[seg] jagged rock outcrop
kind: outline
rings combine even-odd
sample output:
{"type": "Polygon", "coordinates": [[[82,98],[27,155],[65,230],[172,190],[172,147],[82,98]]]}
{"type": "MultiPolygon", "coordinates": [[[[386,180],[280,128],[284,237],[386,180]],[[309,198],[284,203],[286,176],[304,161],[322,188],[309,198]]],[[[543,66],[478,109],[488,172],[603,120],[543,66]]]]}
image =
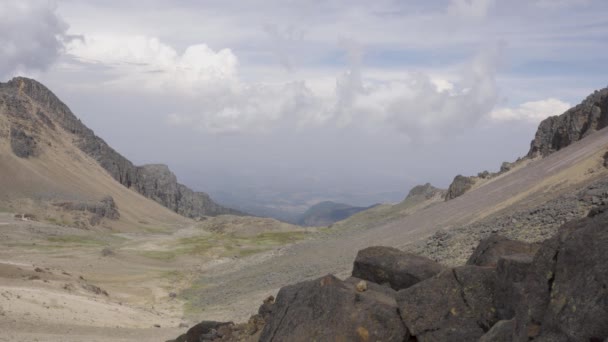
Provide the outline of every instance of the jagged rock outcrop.
{"type": "Polygon", "coordinates": [[[588,96],[583,102],[560,115],[550,117],[542,121],[539,126],[534,139],[531,144],[527,157],[533,158],[539,156],[543,157],[561,149],[608,125],[608,88],[604,88],[588,96]]]}
{"type": "Polygon", "coordinates": [[[193,191],[187,187],[177,182],[177,178],[166,165],[160,164],[150,164],[142,166],[136,168],[136,182],[131,185],[134,189],[145,196],[154,200],[160,203],[174,211],[184,216],[196,218],[205,215],[213,216],[222,214],[243,215],[238,211],[223,207],[214,202],[206,193],[193,191]]]}
{"type": "Polygon", "coordinates": [[[405,199],[411,199],[418,198],[427,200],[437,196],[445,197],[446,190],[434,187],[429,182],[423,185],[419,185],[415,186],[411,189],[405,199]]]}
{"type": "Polygon", "coordinates": [[[472,188],[476,181],[476,177],[466,177],[461,175],[457,175],[452,182],[449,187],[445,197],[445,201],[450,200],[460,196],[472,188]]]}
{"type": "MultiPolygon", "coordinates": [[[[50,90],[40,83],[34,80],[22,77],[16,77],[6,83],[0,83],[0,105],[6,106],[8,114],[20,120],[38,120],[42,125],[31,125],[33,130],[45,126],[55,131],[57,125],[74,136],[73,141],[78,148],[97,161],[112,177],[123,185],[136,191],[148,197],[182,215],[194,218],[207,215],[212,216],[223,214],[243,215],[238,211],[223,207],[214,202],[206,193],[193,191],[178,182],[174,174],[165,166],[156,165],[139,167],[135,165],[112,148],[79,120],[64,103],[55,96],[50,90]]],[[[30,133],[14,127],[11,131],[11,145],[15,154],[20,157],[26,158],[36,155],[36,140],[30,133]]]]}
{"type": "Polygon", "coordinates": [[[358,252],[353,267],[352,276],[374,282],[381,285],[385,284],[396,290],[405,289],[424,280],[434,276],[444,270],[444,267],[432,260],[412,254],[406,253],[391,247],[378,246],[366,248],[358,252]]]}

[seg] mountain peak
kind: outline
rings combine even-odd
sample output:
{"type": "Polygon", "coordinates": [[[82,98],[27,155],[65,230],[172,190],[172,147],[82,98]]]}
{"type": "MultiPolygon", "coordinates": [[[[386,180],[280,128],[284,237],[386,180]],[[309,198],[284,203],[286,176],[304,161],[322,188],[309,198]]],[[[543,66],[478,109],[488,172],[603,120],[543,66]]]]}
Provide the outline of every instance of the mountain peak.
{"type": "Polygon", "coordinates": [[[77,148],[93,159],[119,183],[155,201],[181,215],[193,218],[226,214],[243,215],[238,211],[223,207],[212,201],[206,193],[196,192],[177,182],[177,178],[167,165],[159,164],[136,166],[130,161],[111,147],[81,122],[55,94],[40,82],[26,77],[16,77],[5,83],[0,83],[0,109],[5,103],[7,118],[13,123],[10,134],[13,153],[22,158],[35,157],[38,153],[38,138],[42,136],[46,126],[54,128],[59,127],[72,138],[68,140],[77,148]],[[39,124],[41,120],[45,125],[39,124]]]}
{"type": "Polygon", "coordinates": [[[51,90],[41,83],[34,79],[20,76],[17,76],[5,83],[0,83],[0,87],[4,87],[13,89],[18,92],[18,95],[26,95],[28,96],[41,105],[50,109],[55,110],[60,109],[62,112],[69,111],[67,107],[51,90]]]}

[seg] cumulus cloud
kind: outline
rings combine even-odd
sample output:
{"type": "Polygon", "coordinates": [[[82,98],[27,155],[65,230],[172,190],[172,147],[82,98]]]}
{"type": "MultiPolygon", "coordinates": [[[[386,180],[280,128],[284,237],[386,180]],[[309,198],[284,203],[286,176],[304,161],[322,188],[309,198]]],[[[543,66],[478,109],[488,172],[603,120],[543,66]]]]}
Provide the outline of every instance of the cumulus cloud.
{"type": "Polygon", "coordinates": [[[383,80],[365,76],[361,64],[363,51],[354,41],[341,42],[348,59],[348,68],[336,77],[333,95],[314,92],[305,80],[270,83],[246,82],[239,76],[238,59],[229,49],[215,51],[203,44],[188,46],[181,55],[172,47],[152,37],[138,36],[91,36],[82,41],[75,41],[69,45],[69,53],[83,61],[103,64],[117,70],[112,84],[130,90],[139,89],[174,99],[174,108],[166,119],[172,125],[193,127],[213,133],[233,133],[247,131],[271,131],[279,122],[298,126],[331,125],[346,127],[352,125],[375,127],[379,125],[393,129],[414,140],[435,140],[442,136],[461,131],[489,113],[496,102],[497,92],[495,81],[498,63],[498,51],[492,48],[477,56],[455,80],[438,79],[419,72],[413,72],[399,79],[383,80]]]}
{"type": "Polygon", "coordinates": [[[44,70],[48,67],[57,59],[64,49],[64,43],[72,38],[66,34],[68,26],[56,13],[56,7],[49,0],[25,0],[21,1],[0,1],[0,76],[4,77],[32,70],[44,70]]]}
{"type": "Polygon", "coordinates": [[[101,64],[114,70],[115,77],[109,85],[132,91],[139,89],[167,97],[168,101],[174,100],[175,108],[167,117],[167,122],[173,125],[186,125],[214,133],[234,133],[244,131],[266,131],[272,128],[272,124],[288,116],[296,118],[310,117],[321,110],[317,98],[303,81],[287,82],[272,84],[245,82],[239,78],[238,59],[229,48],[215,51],[204,44],[191,45],[180,54],[174,48],[154,37],[132,36],[93,35],[69,44],[68,51],[74,58],[87,63],[101,64]]]}
{"type": "Polygon", "coordinates": [[[550,116],[561,114],[570,108],[570,104],[554,98],[549,98],[544,100],[525,102],[514,108],[498,108],[490,113],[490,118],[497,121],[526,121],[534,123],[537,123],[550,116]]]}
{"type": "Polygon", "coordinates": [[[68,53],[78,59],[84,62],[99,64],[114,68],[118,76],[115,82],[126,86],[141,85],[156,90],[166,90],[174,89],[192,94],[201,91],[201,87],[206,88],[212,88],[219,92],[223,91],[222,87],[229,87],[236,81],[238,60],[231,50],[225,49],[216,52],[204,44],[198,44],[187,47],[183,53],[179,54],[172,46],[162,43],[158,38],[144,36],[112,35],[88,35],[82,40],[74,41],[68,45],[68,53]]]}
{"type": "Polygon", "coordinates": [[[343,74],[337,81],[334,111],[340,123],[358,123],[364,125],[375,126],[379,123],[384,124],[404,134],[412,140],[421,141],[433,141],[447,135],[458,134],[478,121],[493,109],[497,99],[497,90],[495,78],[499,62],[497,49],[492,48],[479,54],[463,71],[458,79],[451,81],[435,79],[424,73],[414,72],[401,79],[386,81],[367,79],[361,76],[361,71],[355,68],[343,74]]]}

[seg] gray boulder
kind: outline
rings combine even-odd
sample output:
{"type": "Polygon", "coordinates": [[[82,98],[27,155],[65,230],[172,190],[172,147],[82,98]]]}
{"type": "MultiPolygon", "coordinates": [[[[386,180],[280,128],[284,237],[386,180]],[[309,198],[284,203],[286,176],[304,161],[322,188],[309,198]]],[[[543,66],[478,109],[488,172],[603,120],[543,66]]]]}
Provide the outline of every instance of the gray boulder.
{"type": "Polygon", "coordinates": [[[376,246],[364,249],[358,252],[353,268],[352,276],[370,281],[379,284],[384,284],[388,285],[395,290],[399,290],[407,288],[419,282],[429,278],[445,270],[445,267],[430,259],[401,251],[391,247],[376,246]]]}
{"type": "Polygon", "coordinates": [[[524,281],[525,295],[518,307],[516,315],[516,336],[518,341],[526,341],[530,339],[541,341],[602,341],[608,337],[608,253],[608,213],[603,212],[593,217],[571,222],[561,227],[557,235],[544,243],[536,256],[524,281]]]}
{"type": "Polygon", "coordinates": [[[521,254],[534,255],[539,248],[538,244],[531,244],[520,241],[512,240],[497,234],[493,234],[481,241],[469,258],[466,264],[468,265],[487,266],[496,267],[499,259],[503,256],[517,254],[521,254]]]}
{"type": "Polygon", "coordinates": [[[284,287],[278,293],[274,307],[261,335],[260,341],[288,341],[292,342],[307,341],[404,341],[408,339],[409,335],[400,318],[395,304],[394,299],[375,291],[371,288],[363,292],[357,291],[353,285],[342,281],[333,276],[329,275],[318,279],[284,287]]]}
{"type": "Polygon", "coordinates": [[[495,269],[475,266],[463,266],[445,271],[434,277],[426,280],[404,290],[398,291],[397,300],[401,316],[408,330],[419,342],[430,341],[475,341],[487,332],[497,321],[494,305],[494,291],[496,278],[495,269]]]}

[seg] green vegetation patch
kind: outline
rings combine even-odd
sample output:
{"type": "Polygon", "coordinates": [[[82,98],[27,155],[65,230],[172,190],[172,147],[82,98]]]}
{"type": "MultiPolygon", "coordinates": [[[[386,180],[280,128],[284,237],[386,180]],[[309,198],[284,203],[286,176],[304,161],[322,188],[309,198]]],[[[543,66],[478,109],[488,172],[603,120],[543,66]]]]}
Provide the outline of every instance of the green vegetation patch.
{"type": "Polygon", "coordinates": [[[228,234],[216,233],[202,236],[198,236],[179,239],[176,245],[173,249],[164,251],[141,251],[140,255],[157,260],[168,261],[173,261],[178,257],[184,255],[212,255],[224,257],[244,257],[268,250],[273,247],[294,243],[307,237],[305,232],[264,232],[251,237],[239,236],[232,234],[228,234]]]}
{"type": "Polygon", "coordinates": [[[266,232],[250,237],[245,237],[232,234],[213,234],[205,236],[180,239],[180,252],[186,254],[191,254],[198,255],[205,254],[215,249],[221,249],[225,250],[222,256],[237,255],[250,255],[264,250],[271,247],[283,245],[296,242],[304,238],[306,233],[302,232],[266,232]]]}
{"type": "Polygon", "coordinates": [[[104,245],[104,242],[87,236],[75,235],[64,235],[60,236],[56,236],[48,237],[47,240],[48,241],[55,244],[80,245],[87,246],[95,246],[104,245]]]}

